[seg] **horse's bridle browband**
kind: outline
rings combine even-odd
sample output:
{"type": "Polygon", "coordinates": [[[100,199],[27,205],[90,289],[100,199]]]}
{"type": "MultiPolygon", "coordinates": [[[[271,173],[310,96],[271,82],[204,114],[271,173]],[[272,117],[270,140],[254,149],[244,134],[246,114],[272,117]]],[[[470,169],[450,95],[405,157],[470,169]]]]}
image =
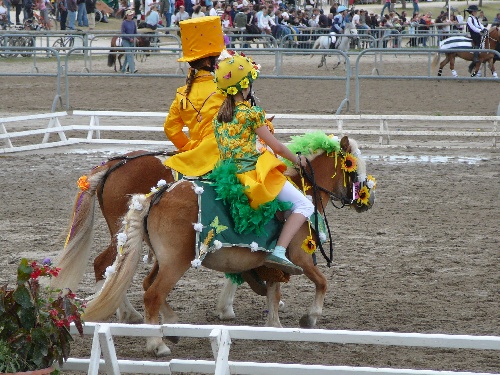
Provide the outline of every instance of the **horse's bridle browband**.
{"type": "Polygon", "coordinates": [[[109,168],[106,172],[102,179],[102,181],[98,188],[98,192],[97,196],[101,207],[103,204],[102,199],[102,195],[106,181],[110,174],[117,169],[124,165],[129,161],[145,156],[157,156],[161,155],[166,156],[173,156],[178,152],[158,151],[156,152],[148,152],[141,154],[132,156],[128,155],[121,155],[109,158],[108,158],[107,162],[118,160],[121,160],[109,168]]]}

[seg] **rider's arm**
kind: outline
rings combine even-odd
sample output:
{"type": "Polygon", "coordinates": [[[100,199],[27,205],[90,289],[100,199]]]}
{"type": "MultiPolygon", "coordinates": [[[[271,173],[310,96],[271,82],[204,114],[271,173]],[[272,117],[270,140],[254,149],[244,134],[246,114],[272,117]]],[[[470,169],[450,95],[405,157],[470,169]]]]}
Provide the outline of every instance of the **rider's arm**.
{"type": "Polygon", "coordinates": [[[170,108],[169,113],[164,123],[164,131],[167,137],[174,145],[177,149],[181,149],[189,142],[189,138],[186,136],[182,130],[184,126],[183,122],[180,115],[180,103],[178,100],[178,95],[173,102],[170,108]]]}
{"type": "Polygon", "coordinates": [[[471,30],[479,34],[484,27],[479,23],[479,28],[474,21],[473,17],[472,16],[467,19],[467,24],[470,30],[471,30]]]}

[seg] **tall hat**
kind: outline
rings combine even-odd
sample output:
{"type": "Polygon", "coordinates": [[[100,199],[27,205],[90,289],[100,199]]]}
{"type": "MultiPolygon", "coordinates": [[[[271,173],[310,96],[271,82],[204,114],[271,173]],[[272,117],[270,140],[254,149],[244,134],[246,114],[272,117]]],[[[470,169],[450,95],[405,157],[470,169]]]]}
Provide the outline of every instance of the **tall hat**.
{"type": "Polygon", "coordinates": [[[180,62],[190,62],[202,58],[212,56],[219,56],[221,52],[225,47],[220,17],[216,16],[209,16],[205,17],[201,17],[180,22],[181,41],[182,43],[183,56],[177,60],[180,62]]]}
{"type": "Polygon", "coordinates": [[[474,11],[480,11],[480,8],[479,10],[477,5],[471,5],[466,9],[465,9],[467,12],[472,13],[474,11]]]}
{"type": "Polygon", "coordinates": [[[249,87],[252,82],[257,78],[260,72],[260,66],[254,63],[251,58],[233,51],[228,51],[224,50],[220,55],[218,63],[216,66],[214,82],[216,83],[218,92],[224,95],[233,95],[242,90],[249,87]]]}

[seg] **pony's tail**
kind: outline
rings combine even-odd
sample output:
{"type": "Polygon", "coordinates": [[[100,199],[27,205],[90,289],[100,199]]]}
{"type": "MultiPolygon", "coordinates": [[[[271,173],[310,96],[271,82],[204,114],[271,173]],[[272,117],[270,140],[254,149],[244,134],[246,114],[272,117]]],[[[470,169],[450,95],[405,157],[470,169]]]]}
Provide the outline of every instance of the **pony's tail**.
{"type": "Polygon", "coordinates": [[[92,172],[89,177],[85,176],[81,177],[78,183],[80,190],[76,196],[64,249],[56,261],[57,266],[61,269],[57,277],[51,279],[51,286],[55,288],[68,288],[75,291],[84,274],[85,266],[90,258],[94,219],[96,190],[107,171],[107,168],[99,168],[92,172]]]}
{"type": "Polygon", "coordinates": [[[142,242],[145,230],[143,224],[144,218],[148,211],[150,198],[140,194],[136,194],[132,196],[130,207],[124,218],[122,230],[118,235],[118,254],[113,265],[106,270],[106,279],[102,288],[88,303],[84,313],[84,319],[87,321],[102,321],[114,314],[122,301],[136,271],[139,261],[142,248],[142,242]]]}
{"type": "Polygon", "coordinates": [[[436,69],[437,65],[438,66],[440,58],[440,54],[439,53],[435,53],[434,57],[431,63],[431,67],[432,69],[436,69]]]}
{"type": "Polygon", "coordinates": [[[108,60],[107,65],[108,67],[112,67],[115,63],[116,59],[116,55],[111,51],[110,52],[108,55],[108,60]]]}

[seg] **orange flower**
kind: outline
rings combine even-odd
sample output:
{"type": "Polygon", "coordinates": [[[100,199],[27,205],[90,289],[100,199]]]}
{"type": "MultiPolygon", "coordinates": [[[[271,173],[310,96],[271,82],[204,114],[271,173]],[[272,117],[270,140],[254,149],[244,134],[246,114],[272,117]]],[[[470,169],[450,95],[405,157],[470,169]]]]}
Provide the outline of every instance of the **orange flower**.
{"type": "Polygon", "coordinates": [[[90,182],[88,181],[88,177],[85,175],[79,178],[77,182],[77,186],[83,191],[87,191],[90,187],[90,182]]]}
{"type": "Polygon", "coordinates": [[[356,157],[349,153],[347,153],[345,157],[345,158],[342,159],[341,166],[342,170],[349,173],[354,172],[357,170],[357,161],[356,157]]]}
{"type": "Polygon", "coordinates": [[[305,252],[309,254],[313,254],[315,252],[316,248],[316,244],[314,240],[313,240],[311,236],[307,236],[305,240],[303,242],[301,247],[305,252]]]}

